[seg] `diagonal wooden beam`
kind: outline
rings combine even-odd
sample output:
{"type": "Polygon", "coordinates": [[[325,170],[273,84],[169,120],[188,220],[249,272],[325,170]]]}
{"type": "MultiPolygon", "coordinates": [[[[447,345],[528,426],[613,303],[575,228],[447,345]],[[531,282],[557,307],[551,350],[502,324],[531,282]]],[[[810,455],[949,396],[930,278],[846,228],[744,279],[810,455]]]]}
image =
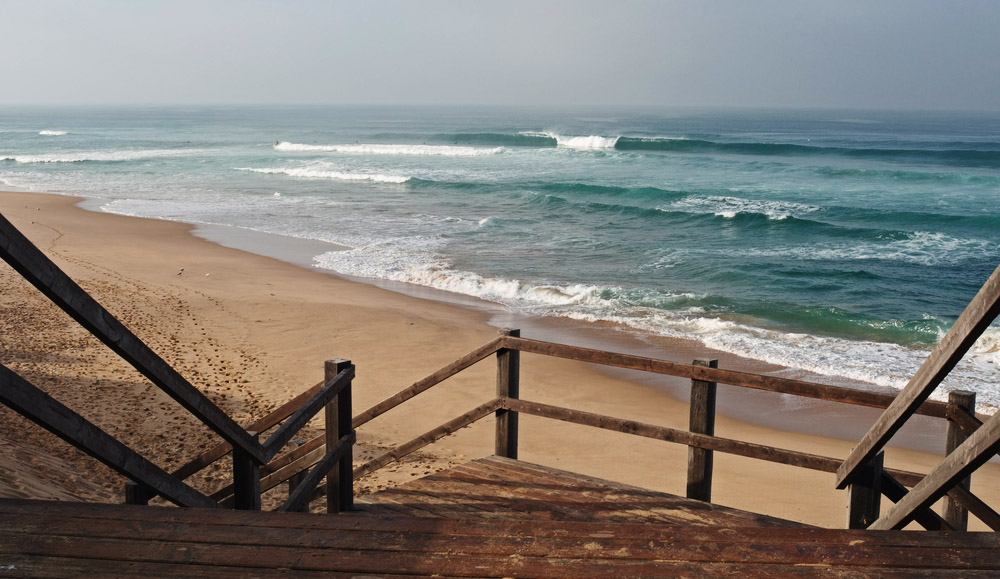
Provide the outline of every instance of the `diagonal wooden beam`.
{"type": "Polygon", "coordinates": [[[992,274],[949,331],[899,394],[845,460],[837,472],[837,488],[845,488],[850,482],[850,478],[879,451],[943,380],[997,316],[1000,312],[1000,266],[992,274]]]}
{"type": "Polygon", "coordinates": [[[155,490],[169,500],[181,506],[212,508],[218,507],[217,503],[161,469],[119,441],[4,366],[0,363],[0,402],[36,423],[118,472],[155,490]]]}
{"type": "Polygon", "coordinates": [[[1000,448],[1000,413],[990,418],[964,442],[950,454],[934,469],[881,517],[868,528],[872,530],[900,529],[912,520],[916,513],[928,508],[962,480],[988,461],[1000,448]]]}
{"type": "Polygon", "coordinates": [[[266,462],[261,446],[249,434],[153,351],[48,258],[0,213],[0,256],[49,299],[167,394],[232,445],[241,449],[262,463],[266,462]]]}

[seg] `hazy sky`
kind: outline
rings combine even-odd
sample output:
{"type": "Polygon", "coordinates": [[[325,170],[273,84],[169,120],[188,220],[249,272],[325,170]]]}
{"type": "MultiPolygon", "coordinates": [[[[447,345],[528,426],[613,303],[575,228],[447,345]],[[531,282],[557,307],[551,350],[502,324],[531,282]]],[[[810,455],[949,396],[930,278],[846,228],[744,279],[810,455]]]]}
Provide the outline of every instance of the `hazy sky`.
{"type": "Polygon", "coordinates": [[[106,1],[0,0],[0,104],[118,103],[355,103],[730,106],[765,107],[835,107],[1000,110],[1000,1],[849,0],[639,1],[372,1],[106,1]]]}

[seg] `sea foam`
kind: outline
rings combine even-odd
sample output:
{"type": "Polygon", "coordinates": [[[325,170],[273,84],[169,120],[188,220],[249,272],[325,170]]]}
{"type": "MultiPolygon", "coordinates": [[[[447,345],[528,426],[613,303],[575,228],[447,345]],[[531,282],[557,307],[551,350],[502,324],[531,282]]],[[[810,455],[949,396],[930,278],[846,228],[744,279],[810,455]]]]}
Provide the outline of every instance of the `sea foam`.
{"type": "Polygon", "coordinates": [[[606,137],[594,135],[586,136],[571,136],[558,134],[553,132],[535,133],[526,133],[523,135],[530,136],[542,136],[555,139],[558,147],[582,150],[603,150],[614,149],[619,137],[606,137]]]}
{"type": "Polygon", "coordinates": [[[15,155],[0,157],[0,161],[11,161],[24,164],[37,163],[71,163],[94,162],[121,162],[156,157],[191,154],[197,152],[193,150],[112,150],[110,151],[85,151],[68,153],[29,155],[15,155]]]}
{"type": "Polygon", "coordinates": [[[38,134],[42,136],[61,136],[69,134],[67,131],[53,130],[41,130],[38,134]]]}
{"type": "Polygon", "coordinates": [[[402,155],[425,156],[468,157],[486,156],[498,154],[504,151],[504,147],[494,147],[488,148],[457,146],[426,145],[386,144],[348,144],[314,145],[285,142],[281,142],[274,145],[274,150],[289,152],[329,152],[362,155],[402,155]]]}
{"type": "Polygon", "coordinates": [[[409,181],[411,177],[407,176],[367,173],[352,173],[318,167],[270,168],[260,168],[244,167],[235,169],[255,173],[285,175],[292,177],[314,179],[325,179],[341,181],[368,181],[380,183],[389,183],[400,184],[409,181]]]}

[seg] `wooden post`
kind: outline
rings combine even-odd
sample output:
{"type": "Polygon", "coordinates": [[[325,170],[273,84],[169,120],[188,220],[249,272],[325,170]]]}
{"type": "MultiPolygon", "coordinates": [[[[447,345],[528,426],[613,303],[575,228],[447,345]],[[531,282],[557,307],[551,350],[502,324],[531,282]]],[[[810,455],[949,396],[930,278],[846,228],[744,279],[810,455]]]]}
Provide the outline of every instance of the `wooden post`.
{"type": "MultiPolygon", "coordinates": [[[[331,470],[327,476],[327,512],[333,514],[353,510],[353,465],[352,450],[348,450],[335,468],[331,470]]],[[[342,437],[348,435],[352,429],[352,412],[351,385],[349,384],[325,407],[326,431],[326,450],[333,449],[342,437]]],[[[351,361],[342,359],[332,359],[325,362],[325,382],[332,380],[341,372],[351,366],[351,361]]]]}
{"type": "Polygon", "coordinates": [[[132,505],[148,505],[150,498],[156,493],[148,487],[134,481],[127,481],[124,488],[125,494],[125,503],[132,505]]]}
{"type": "MultiPolygon", "coordinates": [[[[497,397],[519,398],[519,350],[502,349],[497,352],[497,397]]],[[[496,412],[496,427],[495,454],[501,456],[517,460],[518,450],[518,413],[502,409],[496,412]]],[[[503,336],[520,337],[520,329],[502,329],[499,333],[503,336]]]]}
{"type": "Polygon", "coordinates": [[[865,529],[879,518],[882,493],[881,491],[882,473],[884,465],[884,452],[878,452],[870,463],[857,472],[848,489],[849,494],[848,515],[847,525],[849,529],[865,529]]]}
{"type": "MultiPolygon", "coordinates": [[[[717,383],[692,379],[691,386],[689,432],[714,436],[717,383]]],[[[711,502],[713,463],[713,451],[689,446],[688,459],[687,498],[708,502],[711,502]]],[[[718,360],[699,358],[693,361],[694,365],[718,369],[718,360]]]]}
{"type": "MultiPolygon", "coordinates": [[[[288,478],[288,494],[291,496],[307,475],[306,471],[301,471],[288,478]]],[[[307,442],[303,439],[293,439],[289,444],[290,449],[294,450],[300,447],[307,442]]]]}
{"type": "MultiPolygon", "coordinates": [[[[261,510],[260,463],[252,455],[235,446],[232,453],[234,510],[261,510]]],[[[254,442],[259,442],[258,432],[249,432],[254,442]]]]}
{"type": "MultiPolygon", "coordinates": [[[[951,526],[960,531],[966,531],[968,527],[968,510],[962,506],[950,496],[946,496],[944,500],[943,517],[951,526]]],[[[949,404],[955,405],[975,416],[976,395],[974,391],[951,391],[949,395],[949,404]]],[[[950,454],[956,449],[968,438],[969,434],[964,431],[954,421],[948,421],[946,436],[946,454],[950,454]]],[[[969,491],[971,484],[971,475],[955,485],[969,491]]]]}

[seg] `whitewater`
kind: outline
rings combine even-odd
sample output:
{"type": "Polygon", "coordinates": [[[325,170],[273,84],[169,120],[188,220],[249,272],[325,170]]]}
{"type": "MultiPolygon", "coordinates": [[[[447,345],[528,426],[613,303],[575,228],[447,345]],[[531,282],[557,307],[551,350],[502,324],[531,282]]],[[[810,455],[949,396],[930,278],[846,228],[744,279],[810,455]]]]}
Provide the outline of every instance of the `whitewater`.
{"type": "MultiPolygon", "coordinates": [[[[315,267],[361,280],[398,282],[481,299],[522,315],[611,323],[621,331],[691,340],[745,357],[807,371],[828,382],[856,381],[880,388],[901,388],[1000,261],[1000,115],[980,113],[905,113],[853,111],[684,111],[617,109],[567,111],[476,107],[438,108],[360,107],[0,109],[0,187],[85,196],[103,211],[264,232],[331,243],[331,250],[311,256],[315,267]]],[[[991,412],[1000,404],[1000,329],[993,325],[935,396],[940,399],[956,388],[978,391],[981,410],[991,412]]]]}

